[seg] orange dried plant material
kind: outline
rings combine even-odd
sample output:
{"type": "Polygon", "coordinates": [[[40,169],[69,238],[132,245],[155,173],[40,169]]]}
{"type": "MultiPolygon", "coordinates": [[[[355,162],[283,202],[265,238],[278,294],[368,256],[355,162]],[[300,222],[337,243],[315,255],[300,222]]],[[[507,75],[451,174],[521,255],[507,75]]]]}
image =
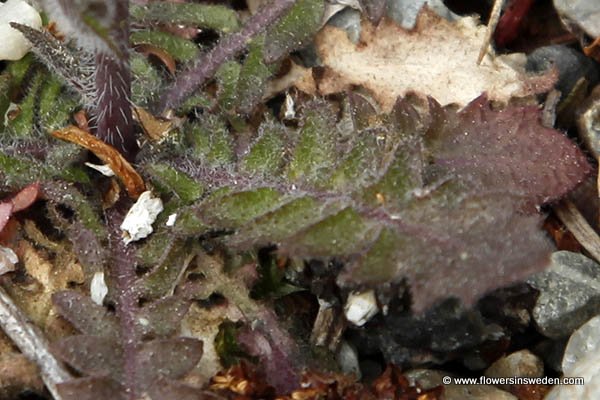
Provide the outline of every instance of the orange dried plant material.
{"type": "Polygon", "coordinates": [[[249,398],[267,398],[273,396],[273,388],[267,385],[262,378],[254,371],[250,365],[243,362],[219,373],[212,378],[209,386],[211,390],[224,391],[228,391],[249,398]]]}
{"type": "Polygon", "coordinates": [[[172,121],[156,117],[142,107],[133,106],[133,113],[134,119],[136,119],[142,128],[144,132],[150,141],[159,143],[167,137],[172,130],[174,125],[172,121]]]}
{"type": "Polygon", "coordinates": [[[68,127],[52,132],[52,135],[57,138],[77,144],[91,151],[100,159],[110,167],[115,174],[123,183],[130,197],[137,199],[141,193],[146,190],[144,181],[131,165],[116,149],[97,138],[91,134],[75,126],[68,126],[68,127]]]}

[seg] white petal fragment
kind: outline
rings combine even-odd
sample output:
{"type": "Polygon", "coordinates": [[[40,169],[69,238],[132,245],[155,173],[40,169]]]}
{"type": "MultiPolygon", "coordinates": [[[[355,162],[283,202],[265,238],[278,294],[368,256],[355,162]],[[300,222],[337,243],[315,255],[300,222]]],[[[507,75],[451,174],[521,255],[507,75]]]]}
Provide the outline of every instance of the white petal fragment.
{"type": "Polygon", "coordinates": [[[126,244],[146,237],[153,232],[152,224],[156,219],[158,215],[163,209],[162,199],[153,197],[151,191],[145,191],[140,196],[135,204],[131,208],[122,223],[120,228],[123,230],[123,239],[126,244]]]}
{"type": "Polygon", "coordinates": [[[375,294],[373,290],[369,290],[364,292],[354,292],[349,295],[346,304],[344,308],[344,312],[347,320],[357,326],[362,326],[371,318],[379,312],[379,310],[376,299],[375,294]]]}
{"type": "Polygon", "coordinates": [[[177,218],[177,214],[175,213],[169,215],[167,220],[165,224],[165,225],[170,227],[174,226],[177,218]]]}
{"type": "Polygon", "coordinates": [[[85,165],[99,172],[103,175],[109,177],[111,177],[116,176],[110,167],[110,166],[106,165],[102,165],[94,164],[87,162],[85,162],[85,165]]]}
{"type": "Polygon", "coordinates": [[[90,287],[90,296],[92,300],[95,304],[102,305],[104,299],[108,292],[108,288],[105,281],[104,276],[104,272],[97,272],[93,275],[90,287]]]}
{"type": "Polygon", "coordinates": [[[12,249],[0,245],[0,276],[8,272],[15,270],[15,264],[19,261],[17,256],[12,249]]]}
{"type": "Polygon", "coordinates": [[[42,26],[42,20],[39,12],[26,2],[21,0],[9,0],[5,3],[0,3],[0,60],[19,60],[30,50],[31,44],[21,33],[9,25],[10,22],[15,22],[23,24],[39,30],[42,26]]]}

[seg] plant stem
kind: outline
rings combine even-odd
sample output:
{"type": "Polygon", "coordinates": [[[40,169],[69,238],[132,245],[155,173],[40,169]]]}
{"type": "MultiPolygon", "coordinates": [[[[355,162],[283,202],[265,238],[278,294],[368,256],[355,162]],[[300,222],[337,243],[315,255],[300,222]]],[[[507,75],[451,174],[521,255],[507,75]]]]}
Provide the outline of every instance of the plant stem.
{"type": "Polygon", "coordinates": [[[243,50],[251,39],[276,21],[294,4],[296,0],[275,0],[270,4],[264,7],[247,21],[242,30],[222,38],[212,50],[200,56],[189,69],[182,73],[171,87],[163,96],[158,108],[163,112],[171,108],[176,108],[189,96],[215,74],[217,70],[223,63],[243,50]]]}
{"type": "Polygon", "coordinates": [[[136,328],[137,298],[135,287],[136,276],[135,271],[135,252],[126,246],[121,236],[120,226],[125,214],[122,201],[113,208],[107,211],[107,220],[109,228],[109,241],[112,255],[111,272],[117,289],[116,298],[116,312],[120,322],[123,353],[125,381],[129,399],[133,400],[137,399],[136,359],[137,347],[139,340],[136,328]]]}
{"type": "Polygon", "coordinates": [[[115,2],[116,11],[113,24],[116,28],[111,31],[111,36],[118,49],[118,54],[111,54],[99,51],[96,55],[96,69],[95,80],[98,97],[96,113],[97,129],[96,134],[100,139],[116,148],[129,160],[133,159],[138,147],[135,139],[130,99],[131,91],[131,76],[128,51],[129,43],[129,18],[128,1],[116,1],[115,2]]]}

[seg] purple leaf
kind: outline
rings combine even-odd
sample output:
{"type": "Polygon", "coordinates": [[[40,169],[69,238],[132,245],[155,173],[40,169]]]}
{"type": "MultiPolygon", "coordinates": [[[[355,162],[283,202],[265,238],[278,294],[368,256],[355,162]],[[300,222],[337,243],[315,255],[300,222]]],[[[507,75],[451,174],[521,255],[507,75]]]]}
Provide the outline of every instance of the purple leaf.
{"type": "Polygon", "coordinates": [[[94,303],[91,298],[75,291],[63,291],[53,295],[52,298],[53,303],[60,315],[67,320],[78,330],[84,334],[108,338],[114,338],[118,337],[118,325],[115,316],[109,313],[107,309],[94,303]]]}
{"type": "Polygon", "coordinates": [[[182,338],[155,340],[148,342],[142,344],[136,356],[136,368],[139,379],[140,385],[147,387],[151,386],[160,377],[175,379],[180,378],[197,365],[202,355],[202,342],[192,338],[182,338]]]}
{"type": "Polygon", "coordinates": [[[180,328],[180,322],[187,312],[189,308],[189,302],[179,298],[173,296],[160,299],[142,308],[138,314],[138,321],[145,321],[140,325],[141,335],[156,335],[160,337],[167,337],[177,332],[180,328]]]}
{"type": "Polygon", "coordinates": [[[57,389],[62,397],[63,400],[97,400],[101,399],[122,400],[126,400],[127,398],[124,388],[113,380],[106,378],[92,377],[94,378],[82,378],[63,383],[57,384],[57,389]]]}
{"type": "Polygon", "coordinates": [[[53,352],[80,372],[93,377],[109,377],[118,382],[123,381],[123,364],[121,348],[116,340],[96,336],[78,335],[74,335],[60,340],[52,344],[53,352]]]}
{"type": "Polygon", "coordinates": [[[509,107],[496,111],[492,110],[485,96],[480,96],[457,114],[443,110],[433,101],[428,102],[433,119],[430,130],[424,136],[434,163],[465,179],[472,180],[478,193],[508,193],[525,199],[534,206],[560,198],[569,191],[591,171],[591,167],[586,158],[579,148],[564,135],[540,124],[541,111],[536,106],[520,107],[509,107]]]}
{"type": "Polygon", "coordinates": [[[264,309],[260,315],[260,321],[255,328],[245,327],[238,335],[238,340],[240,344],[244,346],[248,353],[259,358],[260,362],[259,368],[263,371],[269,384],[276,388],[279,393],[288,393],[298,388],[300,374],[299,373],[302,367],[299,356],[297,347],[286,332],[282,331],[276,317],[270,309],[264,309]]]}

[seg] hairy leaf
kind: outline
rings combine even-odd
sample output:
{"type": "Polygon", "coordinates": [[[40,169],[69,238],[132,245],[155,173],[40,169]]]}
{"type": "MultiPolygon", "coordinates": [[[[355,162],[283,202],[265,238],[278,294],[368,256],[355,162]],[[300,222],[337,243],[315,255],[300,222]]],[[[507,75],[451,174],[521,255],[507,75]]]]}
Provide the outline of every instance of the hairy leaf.
{"type": "Polygon", "coordinates": [[[114,338],[105,338],[97,336],[75,335],[62,339],[53,345],[53,352],[66,361],[80,372],[95,377],[109,377],[114,380],[118,381],[122,379],[123,374],[122,365],[123,367],[122,356],[119,351],[120,347],[114,338]]]}
{"type": "Polygon", "coordinates": [[[58,385],[58,390],[64,400],[96,400],[101,398],[119,400],[124,400],[128,399],[127,395],[123,387],[114,381],[107,378],[96,377],[92,378],[82,378],[62,383],[58,385]]]}
{"type": "MultiPolygon", "coordinates": [[[[343,125],[325,103],[304,103],[299,127],[291,133],[288,127],[284,136],[296,138],[285,165],[276,176],[263,177],[243,175],[252,156],[269,164],[270,154],[261,149],[266,132],[250,148],[237,175],[217,181],[203,169],[188,167],[183,170],[206,186],[219,187],[194,207],[200,221],[198,233],[223,230],[234,233],[222,240],[240,249],[275,244],[287,255],[308,258],[338,258],[347,264],[338,278],[339,284],[348,287],[371,286],[408,279],[416,309],[421,311],[445,296],[459,297],[468,305],[490,289],[519,280],[544,267],[550,246],[540,227],[541,219],[534,207],[560,197],[584,179],[591,168],[582,152],[560,133],[540,125],[538,110],[528,107],[510,107],[494,111],[482,96],[457,113],[452,107],[442,108],[437,102],[413,97],[399,102],[391,115],[377,115],[355,102],[347,110],[350,119],[343,125]]],[[[211,143],[205,143],[203,153],[211,152],[211,143]]]]}
{"type": "Polygon", "coordinates": [[[139,351],[137,355],[137,368],[140,375],[140,380],[146,384],[152,383],[159,377],[174,379],[180,378],[192,369],[199,361],[202,355],[202,342],[192,338],[176,338],[178,339],[156,340],[144,343],[139,351]]]}
{"type": "Polygon", "coordinates": [[[143,6],[133,5],[131,9],[131,14],[134,19],[141,20],[148,20],[171,24],[177,24],[212,29],[224,32],[231,32],[239,29],[239,23],[237,15],[234,11],[224,6],[218,5],[186,3],[152,2],[143,6]]]}
{"type": "Polygon", "coordinates": [[[197,46],[193,42],[165,32],[159,31],[141,31],[132,33],[131,40],[134,45],[146,44],[150,44],[162,49],[179,61],[190,61],[198,55],[199,51],[197,46]]]}
{"type": "Polygon", "coordinates": [[[265,61],[272,62],[307,43],[308,39],[321,27],[322,19],[325,5],[323,0],[298,0],[285,16],[267,31],[267,35],[265,41],[265,61]]]}
{"type": "Polygon", "coordinates": [[[53,303],[60,315],[74,325],[76,329],[86,335],[108,338],[114,338],[117,333],[117,323],[116,318],[103,307],[96,304],[89,297],[74,291],[63,291],[53,295],[52,299],[53,303]]]}
{"type": "Polygon", "coordinates": [[[179,330],[181,321],[188,311],[189,307],[189,303],[177,297],[165,297],[154,302],[143,308],[138,315],[138,321],[142,331],[141,335],[155,335],[161,337],[167,337],[173,335],[179,330]]]}

